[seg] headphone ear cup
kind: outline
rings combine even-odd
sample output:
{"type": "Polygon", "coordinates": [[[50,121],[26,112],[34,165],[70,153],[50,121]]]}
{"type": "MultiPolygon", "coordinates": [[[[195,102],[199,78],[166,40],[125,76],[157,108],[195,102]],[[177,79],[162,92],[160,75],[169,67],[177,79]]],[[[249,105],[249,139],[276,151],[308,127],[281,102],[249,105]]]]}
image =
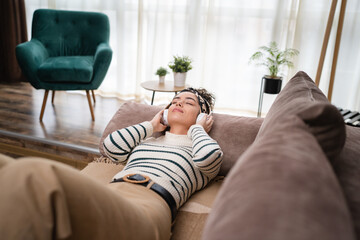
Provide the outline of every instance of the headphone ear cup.
{"type": "Polygon", "coordinates": [[[165,109],[163,113],[162,122],[164,125],[169,126],[168,119],[168,109],[165,109]]]}
{"type": "Polygon", "coordinates": [[[196,122],[198,122],[205,116],[207,115],[204,113],[200,113],[197,118],[196,122]]]}

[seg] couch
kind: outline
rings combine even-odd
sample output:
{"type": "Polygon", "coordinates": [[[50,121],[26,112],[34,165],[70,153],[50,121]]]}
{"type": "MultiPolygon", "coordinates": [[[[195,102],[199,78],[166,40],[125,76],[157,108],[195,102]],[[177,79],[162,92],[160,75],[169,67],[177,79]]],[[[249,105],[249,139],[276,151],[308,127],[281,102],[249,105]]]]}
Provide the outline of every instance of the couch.
{"type": "MultiPolygon", "coordinates": [[[[219,143],[224,153],[224,160],[218,177],[203,190],[194,194],[180,209],[172,228],[172,239],[269,239],[285,240],[310,239],[360,239],[360,129],[345,125],[342,117],[336,107],[330,104],[324,95],[305,72],[298,72],[287,84],[277,97],[265,118],[256,118],[235,116],[214,113],[214,125],[209,134],[219,143]]],[[[151,119],[162,107],[128,102],[120,107],[105,129],[100,144],[100,152],[103,153],[102,141],[111,131],[151,119]]],[[[81,172],[105,184],[124,166],[114,164],[104,156],[87,165],[81,172]]]]}
{"type": "MultiPolygon", "coordinates": [[[[195,193],[185,205],[180,209],[173,228],[173,239],[327,239],[360,239],[360,129],[345,125],[341,115],[335,106],[331,105],[325,96],[305,72],[298,72],[287,84],[277,97],[265,118],[242,117],[214,113],[214,124],[209,136],[217,140],[224,153],[224,160],[218,177],[202,191],[195,193]]],[[[104,153],[102,147],[102,141],[111,131],[151,119],[162,107],[127,102],[116,113],[105,129],[100,144],[100,152],[104,153]]],[[[99,164],[106,165],[107,158],[91,163],[82,171],[108,182],[118,169],[108,165],[102,174],[99,170],[99,164]]]]}

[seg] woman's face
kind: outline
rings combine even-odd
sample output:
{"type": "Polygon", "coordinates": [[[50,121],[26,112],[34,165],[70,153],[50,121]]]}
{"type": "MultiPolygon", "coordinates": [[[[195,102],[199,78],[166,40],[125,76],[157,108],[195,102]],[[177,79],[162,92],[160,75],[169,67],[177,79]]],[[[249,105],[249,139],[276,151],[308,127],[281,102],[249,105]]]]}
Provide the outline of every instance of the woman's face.
{"type": "Polygon", "coordinates": [[[175,96],[169,108],[168,113],[168,121],[170,126],[174,124],[182,124],[189,128],[194,124],[196,123],[196,119],[198,115],[200,112],[200,107],[196,95],[190,92],[182,92],[175,96]]]}

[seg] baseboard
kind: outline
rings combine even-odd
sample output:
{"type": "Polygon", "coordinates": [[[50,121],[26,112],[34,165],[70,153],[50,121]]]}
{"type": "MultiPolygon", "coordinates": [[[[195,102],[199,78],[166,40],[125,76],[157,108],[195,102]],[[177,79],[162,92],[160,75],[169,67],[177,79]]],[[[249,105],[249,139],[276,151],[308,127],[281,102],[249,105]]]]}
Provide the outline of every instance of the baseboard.
{"type": "Polygon", "coordinates": [[[28,136],[21,134],[0,130],[0,153],[14,157],[23,157],[30,156],[46,158],[64,163],[72,166],[76,168],[81,169],[85,167],[88,163],[92,161],[96,158],[101,156],[98,149],[94,149],[82,146],[74,145],[52,140],[35,137],[28,136]]]}

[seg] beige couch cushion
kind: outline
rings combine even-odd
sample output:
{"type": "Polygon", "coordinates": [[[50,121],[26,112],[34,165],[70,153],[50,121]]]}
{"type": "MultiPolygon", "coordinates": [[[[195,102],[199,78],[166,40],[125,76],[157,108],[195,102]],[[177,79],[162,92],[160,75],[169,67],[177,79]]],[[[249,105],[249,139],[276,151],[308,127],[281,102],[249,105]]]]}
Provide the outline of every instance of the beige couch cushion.
{"type": "MultiPolygon", "coordinates": [[[[218,114],[214,113],[214,124],[212,129],[209,134],[214,139],[218,142],[224,153],[223,163],[222,164],[219,175],[225,176],[227,174],[238,158],[250,145],[254,140],[263,120],[262,118],[253,118],[227,115],[225,114],[218,114]]],[[[100,152],[105,156],[103,148],[103,140],[113,131],[139,123],[147,120],[151,120],[156,113],[161,110],[161,107],[142,104],[131,102],[126,102],[120,107],[104,130],[99,146],[100,152]]],[[[155,137],[160,135],[158,133],[155,137]]]]}
{"type": "MultiPolygon", "coordinates": [[[[201,238],[202,232],[207,218],[210,212],[213,203],[223,181],[223,177],[217,177],[205,188],[203,190],[196,193],[179,209],[175,222],[172,227],[172,240],[196,240],[201,238]]],[[[110,182],[115,174],[123,169],[123,165],[112,163],[108,158],[101,158],[89,164],[81,172],[84,174],[99,182],[105,186],[110,182]]],[[[0,163],[2,158],[0,154],[0,163]]]]}
{"type": "Polygon", "coordinates": [[[342,191],[326,156],[335,157],[341,150],[345,137],[344,124],[341,116],[335,107],[328,103],[321,92],[305,73],[300,72],[292,79],[278,96],[265,119],[254,142],[250,147],[240,158],[227,177],[216,199],[204,231],[203,239],[324,239],[355,239],[354,232],[350,215],[342,191]]]}

